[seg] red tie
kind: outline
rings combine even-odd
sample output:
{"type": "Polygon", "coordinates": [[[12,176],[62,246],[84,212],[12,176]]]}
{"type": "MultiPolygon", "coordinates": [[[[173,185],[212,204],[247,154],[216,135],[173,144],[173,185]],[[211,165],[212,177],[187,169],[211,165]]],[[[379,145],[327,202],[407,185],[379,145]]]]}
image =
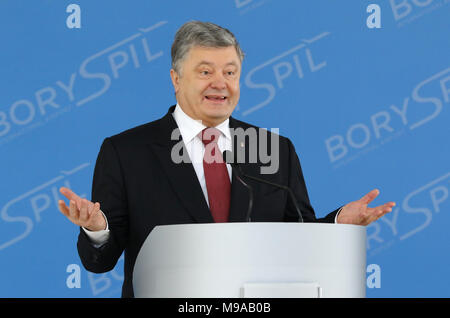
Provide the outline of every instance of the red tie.
{"type": "Polygon", "coordinates": [[[201,134],[202,141],[205,146],[205,153],[203,159],[203,164],[209,203],[210,210],[212,214],[213,218],[216,223],[223,222],[228,222],[230,203],[230,199],[231,185],[226,165],[223,159],[217,144],[221,132],[215,128],[205,128],[201,134]]]}

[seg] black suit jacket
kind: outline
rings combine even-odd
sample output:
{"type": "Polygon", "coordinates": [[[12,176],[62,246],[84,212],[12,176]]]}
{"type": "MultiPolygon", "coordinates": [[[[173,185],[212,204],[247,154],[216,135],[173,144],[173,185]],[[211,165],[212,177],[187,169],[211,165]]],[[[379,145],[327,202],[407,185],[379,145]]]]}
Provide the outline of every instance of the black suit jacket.
{"type": "MultiPolygon", "coordinates": [[[[132,276],[134,264],[140,248],[152,229],[158,225],[197,223],[214,223],[192,163],[175,164],[171,159],[171,148],[180,141],[171,140],[172,131],[178,127],[172,115],[174,105],[163,118],[134,128],[105,139],[99,152],[94,172],[92,192],[92,202],[99,202],[107,218],[111,236],[104,245],[98,248],[94,247],[81,227],[77,245],[79,255],[86,270],[96,273],[106,272],[113,269],[122,253],[125,252],[122,297],[133,297],[132,276]]],[[[289,186],[293,191],[298,201],[305,222],[334,222],[337,210],[329,214],[325,218],[317,219],[309,200],[300,164],[290,139],[279,136],[279,170],[274,174],[260,174],[261,162],[240,164],[244,173],[262,178],[272,182],[289,186]]],[[[247,180],[253,188],[254,198],[252,222],[294,222],[298,220],[298,215],[286,191],[266,185],[247,180]]],[[[245,222],[248,205],[248,191],[233,175],[232,182],[229,222],[245,222]]],[[[229,124],[231,128],[246,128],[256,127],[230,117],[229,124]]],[[[245,147],[249,146],[247,138],[245,147]]]]}

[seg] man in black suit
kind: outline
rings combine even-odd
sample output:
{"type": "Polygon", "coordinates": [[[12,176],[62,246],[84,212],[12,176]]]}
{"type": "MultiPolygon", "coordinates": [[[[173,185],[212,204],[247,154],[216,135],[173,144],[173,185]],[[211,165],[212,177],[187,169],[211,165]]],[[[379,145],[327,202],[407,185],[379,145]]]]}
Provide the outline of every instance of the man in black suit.
{"type": "MultiPolygon", "coordinates": [[[[81,228],[77,243],[78,251],[83,264],[87,270],[97,273],[105,272],[114,268],[120,255],[125,251],[124,279],[122,297],[133,297],[132,272],[140,248],[151,230],[157,225],[172,224],[225,222],[245,222],[249,198],[247,189],[231,172],[231,167],[220,160],[208,160],[213,157],[220,159],[223,150],[244,151],[246,160],[240,165],[245,174],[290,187],[293,192],[305,222],[329,222],[367,225],[391,210],[395,203],[391,202],[371,209],[367,206],[379,193],[378,189],[371,191],[359,200],[350,203],[318,220],[309,201],[300,163],[290,139],[266,132],[268,137],[262,139],[259,128],[235,119],[231,115],[239,99],[239,83],[243,54],[234,36],[230,31],[213,24],[193,21],[185,24],[177,31],[172,48],[172,68],[170,72],[177,101],[163,118],[129,130],[105,139],[99,153],[94,172],[92,192],[92,202],[81,198],[69,189],[62,187],[60,192],[71,201],[68,206],[60,199],[59,210],[81,228]],[[276,163],[274,171],[270,173],[262,173],[264,167],[268,168],[257,155],[257,161],[249,161],[251,152],[256,150],[259,155],[262,150],[270,152],[276,163]],[[258,133],[241,140],[236,132],[253,131],[258,133]]],[[[250,180],[246,180],[253,188],[254,202],[251,218],[252,222],[283,222],[298,221],[298,212],[285,190],[250,180]]]]}

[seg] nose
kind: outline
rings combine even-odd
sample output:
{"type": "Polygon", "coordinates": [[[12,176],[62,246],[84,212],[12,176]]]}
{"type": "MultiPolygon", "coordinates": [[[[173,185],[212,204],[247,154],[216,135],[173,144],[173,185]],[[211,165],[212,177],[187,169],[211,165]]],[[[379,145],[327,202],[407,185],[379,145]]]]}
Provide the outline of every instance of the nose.
{"type": "Polygon", "coordinates": [[[224,77],[223,74],[218,73],[217,72],[213,78],[212,77],[211,87],[219,90],[226,89],[226,82],[224,77]]]}

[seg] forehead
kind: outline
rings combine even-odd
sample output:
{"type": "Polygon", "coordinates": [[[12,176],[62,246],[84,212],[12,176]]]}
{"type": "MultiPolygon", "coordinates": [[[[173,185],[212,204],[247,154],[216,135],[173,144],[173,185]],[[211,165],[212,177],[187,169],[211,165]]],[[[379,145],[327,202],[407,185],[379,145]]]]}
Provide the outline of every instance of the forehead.
{"type": "Polygon", "coordinates": [[[207,47],[193,46],[189,51],[185,62],[195,66],[203,64],[209,64],[215,66],[221,66],[229,64],[233,64],[239,67],[240,61],[237,52],[234,46],[216,48],[212,47],[207,47]]]}

